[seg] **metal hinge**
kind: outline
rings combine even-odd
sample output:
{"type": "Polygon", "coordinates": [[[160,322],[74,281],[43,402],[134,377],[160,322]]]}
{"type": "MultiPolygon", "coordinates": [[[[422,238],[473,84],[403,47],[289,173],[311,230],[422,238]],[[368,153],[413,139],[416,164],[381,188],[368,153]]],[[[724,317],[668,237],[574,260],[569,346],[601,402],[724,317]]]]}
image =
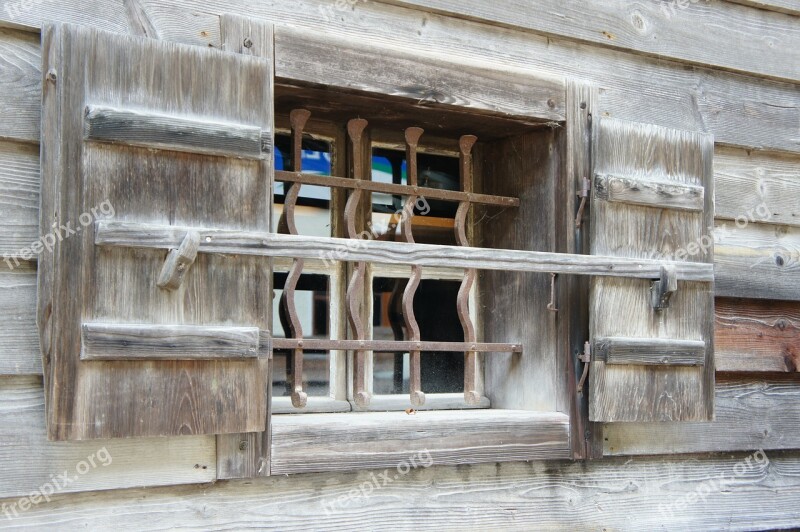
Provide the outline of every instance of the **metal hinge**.
{"type": "Polygon", "coordinates": [[[581,181],[581,188],[577,195],[581,198],[581,202],[579,208],[576,218],[576,228],[580,229],[582,225],[583,217],[586,206],[589,196],[591,188],[591,181],[587,177],[583,177],[581,181]]]}
{"type": "Polygon", "coordinates": [[[584,345],[584,349],[583,353],[578,356],[579,360],[584,364],[582,374],[579,382],[577,388],[579,394],[583,394],[583,389],[588,375],[591,359],[591,344],[587,341],[584,345]]]}

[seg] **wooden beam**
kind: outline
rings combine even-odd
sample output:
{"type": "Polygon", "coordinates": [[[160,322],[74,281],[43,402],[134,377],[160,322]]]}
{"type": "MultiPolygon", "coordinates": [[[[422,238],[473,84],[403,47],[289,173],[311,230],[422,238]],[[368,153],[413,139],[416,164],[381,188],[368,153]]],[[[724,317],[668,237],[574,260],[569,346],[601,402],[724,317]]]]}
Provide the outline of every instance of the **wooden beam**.
{"type": "Polygon", "coordinates": [[[610,175],[596,175],[595,180],[595,185],[597,192],[597,197],[608,201],[625,203],[662,208],[700,212],[704,210],[704,188],[700,186],[673,183],[650,178],[644,179],[610,175]]]}
{"type": "Polygon", "coordinates": [[[621,364],[657,366],[704,366],[706,345],[703,341],[676,340],[649,338],[645,339],[627,338],[596,338],[593,350],[593,356],[607,364],[621,364]]]}
{"type": "Polygon", "coordinates": [[[800,79],[796,66],[800,61],[800,51],[794,44],[800,37],[795,18],[782,13],[767,12],[723,2],[716,3],[663,1],[642,3],[635,0],[610,0],[588,3],[581,0],[545,0],[538,2],[534,11],[525,0],[504,0],[497,2],[465,2],[461,0],[383,0],[396,5],[497,25],[522,29],[545,35],[703,66],[772,78],[794,81],[800,79]],[[709,27],[725,27],[725,32],[708,32],[709,27]],[[769,31],[770,39],[750,38],[769,31]]]}
{"type": "Polygon", "coordinates": [[[51,527],[55,521],[63,529],[119,529],[122,515],[125,526],[133,529],[172,528],[220,528],[225,529],[264,528],[286,530],[307,530],[316,528],[418,530],[470,529],[491,530],[519,529],[530,530],[656,530],[666,528],[680,530],[773,530],[800,527],[800,457],[797,453],[754,455],[751,451],[732,455],[618,458],[587,463],[569,461],[492,464],[452,467],[425,467],[427,455],[401,454],[389,469],[346,474],[340,472],[220,483],[210,485],[146,489],[55,496],[50,503],[37,505],[8,522],[8,526],[34,530],[51,527]],[[405,472],[413,456],[417,465],[401,475],[397,465],[405,472]]]}
{"type": "Polygon", "coordinates": [[[718,298],[716,302],[716,370],[722,372],[768,372],[795,373],[800,371],[800,302],[789,302],[766,300],[754,300],[718,298]]]}
{"type": "Polygon", "coordinates": [[[404,412],[326,414],[311,414],[300,416],[274,416],[273,421],[272,475],[331,471],[346,471],[392,467],[416,453],[426,453],[434,465],[453,465],[486,461],[497,462],[544,459],[564,459],[570,457],[568,416],[564,414],[499,410],[421,411],[412,416],[404,412]]]}
{"type": "MultiPolygon", "coordinates": [[[[229,327],[170,325],[144,325],[101,323],[87,323],[82,326],[82,342],[81,361],[183,360],[221,360],[259,358],[260,335],[258,327],[229,327]]],[[[263,356],[269,356],[267,348],[263,356]]]]}
{"type": "Polygon", "coordinates": [[[158,114],[127,109],[118,109],[96,105],[90,105],[86,107],[84,131],[86,139],[150,148],[243,158],[260,159],[264,157],[262,150],[262,131],[260,127],[248,125],[197,120],[174,115],[158,114]]]}
{"type": "Polygon", "coordinates": [[[660,278],[662,265],[672,265],[681,280],[708,282],[713,281],[713,265],[701,263],[677,262],[541,252],[474,248],[332,238],[300,236],[266,233],[101,221],[96,224],[95,242],[98,246],[161,249],[170,249],[179,243],[188,230],[197,230],[201,236],[200,252],[280,257],[317,258],[336,260],[396,263],[425,266],[445,266],[494,270],[653,279],[660,278]]]}

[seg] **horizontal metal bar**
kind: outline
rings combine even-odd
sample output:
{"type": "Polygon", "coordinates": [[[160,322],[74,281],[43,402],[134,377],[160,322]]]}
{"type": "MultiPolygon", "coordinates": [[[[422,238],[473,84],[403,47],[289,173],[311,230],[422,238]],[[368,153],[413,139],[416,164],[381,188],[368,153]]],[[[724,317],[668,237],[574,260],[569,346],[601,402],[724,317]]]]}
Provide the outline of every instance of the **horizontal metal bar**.
{"type": "Polygon", "coordinates": [[[90,104],[85,110],[84,133],[86,139],[159,149],[241,158],[260,159],[266,157],[271,150],[271,145],[262,141],[263,133],[261,127],[242,124],[216,122],[128,109],[118,109],[90,104]]]}
{"type": "Polygon", "coordinates": [[[82,327],[82,349],[80,359],[86,361],[199,360],[218,360],[253,359],[258,358],[260,353],[268,355],[269,335],[262,335],[257,327],[130,324],[96,323],[84,323],[82,327]],[[263,342],[267,347],[266,351],[260,346],[263,342]]]}
{"type": "Polygon", "coordinates": [[[519,344],[495,343],[473,343],[424,341],[416,342],[412,341],[356,340],[299,339],[272,338],[272,350],[291,350],[295,349],[329,351],[335,350],[350,351],[397,352],[422,351],[433,352],[464,352],[468,351],[486,353],[523,353],[523,347],[519,344]]]}
{"type": "Polygon", "coordinates": [[[594,339],[593,355],[596,360],[616,365],[676,366],[704,366],[707,346],[704,341],[698,341],[675,339],[639,338],[608,337],[594,339]]]}
{"type": "Polygon", "coordinates": [[[201,235],[199,252],[203,253],[320,259],[327,261],[369,262],[426,266],[472,268],[482,270],[529,272],[649,279],[660,279],[662,266],[673,266],[679,279],[686,281],[714,282],[714,268],[712,264],[542,252],[449,246],[288,235],[269,233],[119,222],[99,221],[96,225],[95,243],[100,246],[164,249],[172,249],[179,246],[188,230],[195,230],[201,235]]]}
{"type": "Polygon", "coordinates": [[[521,201],[517,198],[479,194],[406,185],[359,180],[338,177],[286,171],[275,171],[275,179],[279,181],[357,190],[407,196],[419,196],[428,199],[457,202],[469,202],[475,204],[493,205],[508,207],[518,207],[521,201]]]}

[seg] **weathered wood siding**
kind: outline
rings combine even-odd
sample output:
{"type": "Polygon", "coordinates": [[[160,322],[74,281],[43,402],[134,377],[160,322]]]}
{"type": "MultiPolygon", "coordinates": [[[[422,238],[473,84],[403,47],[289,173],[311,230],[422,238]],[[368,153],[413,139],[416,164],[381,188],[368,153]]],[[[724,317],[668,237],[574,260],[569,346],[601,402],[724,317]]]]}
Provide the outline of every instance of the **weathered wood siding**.
{"type": "MultiPolygon", "coordinates": [[[[647,454],[768,449],[769,467],[750,471],[727,490],[719,489],[667,517],[657,508],[734,469],[747,455],[608,459],[587,464],[543,463],[447,467],[417,470],[369,498],[356,499],[348,508],[359,512],[326,515],[324,502],[346,494],[371,478],[369,474],[324,474],[178,488],[61,495],[0,526],[35,528],[56,522],[63,527],[120,527],[134,528],[275,526],[284,529],[326,525],[348,528],[371,521],[375,528],[486,528],[651,529],[662,528],[764,529],[799,526],[800,454],[779,455],[774,449],[800,448],[797,407],[800,381],[773,373],[797,373],[800,297],[800,211],[800,67],[800,4],[795,0],[735,0],[691,3],[666,15],[660,1],[545,1],[535,8],[522,1],[397,0],[352,2],[342,10],[331,0],[181,0],[169,3],[152,0],[39,2],[27,10],[21,2],[0,0],[0,30],[0,253],[14,253],[38,236],[41,57],[38,28],[46,19],[87,24],[107,30],[204,46],[221,47],[220,14],[228,12],[266,19],[276,24],[276,75],[323,83],[337,80],[337,72],[360,60],[357,53],[341,57],[335,44],[348,43],[382,47],[389,58],[423,54],[483,63],[494,68],[534,70],[589,81],[601,88],[596,108],[606,116],[714,134],[717,226],[730,228],[717,255],[718,294],[732,297],[717,301],[717,371],[731,372],[716,385],[717,422],[666,426],[605,425],[604,451],[608,454],[647,454]]],[[[58,444],[46,443],[39,345],[35,322],[36,264],[31,262],[0,274],[0,498],[12,503],[105,445],[115,463],[87,474],[70,492],[212,481],[215,477],[215,439],[208,437],[58,444]]],[[[436,91],[406,86],[401,95],[436,102],[436,91]]],[[[353,88],[377,89],[398,81],[375,79],[353,88]]],[[[484,111],[499,102],[465,100],[459,103],[484,111]]]]}

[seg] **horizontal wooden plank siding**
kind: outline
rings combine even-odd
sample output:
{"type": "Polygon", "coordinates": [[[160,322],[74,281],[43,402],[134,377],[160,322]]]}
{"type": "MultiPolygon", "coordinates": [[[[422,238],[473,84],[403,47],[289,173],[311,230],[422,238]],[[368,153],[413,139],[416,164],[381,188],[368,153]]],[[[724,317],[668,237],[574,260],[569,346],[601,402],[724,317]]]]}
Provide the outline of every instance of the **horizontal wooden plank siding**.
{"type": "Polygon", "coordinates": [[[720,147],[715,152],[715,178],[716,218],[737,221],[741,224],[755,220],[766,223],[782,224],[800,227],[800,158],[771,153],[749,152],[740,149],[720,147]]]}
{"type": "Polygon", "coordinates": [[[494,2],[465,2],[461,0],[386,0],[391,3],[499,25],[521,28],[543,34],[701,65],[781,79],[798,80],[800,76],[796,66],[800,61],[800,50],[796,46],[800,33],[795,17],[778,13],[771,13],[725,2],[667,1],[640,2],[635,0],[608,0],[593,2],[582,0],[539,0],[534,10],[526,0],[501,0],[494,2]],[[725,28],[725,31],[708,31],[708,28],[725,28]]]}
{"type": "Polygon", "coordinates": [[[715,288],[717,296],[800,301],[800,227],[796,227],[757,223],[717,221],[715,233],[715,288]]]}
{"type": "Polygon", "coordinates": [[[332,473],[225,482],[203,487],[158,488],[57,496],[48,504],[40,504],[3,525],[12,531],[48,528],[55,522],[62,529],[146,530],[185,529],[250,529],[307,530],[311,529],[412,531],[473,530],[685,530],[758,530],[800,527],[800,454],[766,453],[697,457],[644,457],[611,459],[589,462],[537,462],[425,468],[424,463],[402,474],[395,468],[355,473],[332,473]]]}
{"type": "Polygon", "coordinates": [[[26,262],[22,267],[9,271],[5,265],[0,265],[0,292],[2,299],[0,306],[0,375],[42,375],[42,366],[38,332],[36,328],[36,304],[37,282],[35,266],[26,262]]]}
{"type": "MultiPolygon", "coordinates": [[[[800,152],[800,141],[796,134],[800,110],[795,84],[774,82],[700,68],[687,69],[682,65],[618,51],[470,21],[459,22],[455,31],[452,18],[378,3],[359,3],[356,10],[333,10],[339,24],[330,25],[329,3],[321,0],[298,0],[293,3],[258,4],[243,0],[186,0],[168,7],[148,4],[144,10],[152,26],[163,37],[192,43],[199,34],[210,35],[207,14],[239,11],[243,15],[263,18],[276,23],[276,72],[279,77],[304,79],[314,77],[320,83],[333,71],[343,69],[337,49],[326,49],[319,45],[327,37],[315,35],[325,31],[352,43],[369,38],[375,43],[487,62],[498,68],[518,68],[580,78],[602,87],[598,114],[678,128],[708,131],[722,144],[800,152]],[[312,30],[298,41],[298,30],[285,31],[281,23],[312,30]]],[[[25,110],[8,116],[31,117],[23,123],[0,121],[0,136],[38,141],[39,113],[39,56],[12,62],[15,73],[11,90],[0,90],[0,99],[14,93],[18,107],[24,105],[25,110]]],[[[38,26],[45,20],[73,21],[126,32],[126,15],[123,4],[62,2],[42,5],[21,15],[17,22],[38,26]]],[[[0,36],[0,57],[18,54],[17,32],[6,31],[5,39],[0,36]]],[[[39,54],[34,42],[24,47],[24,54],[39,54]]]]}
{"type": "Polygon", "coordinates": [[[39,192],[40,184],[39,161],[39,147],[34,144],[0,141],[0,254],[14,254],[22,248],[28,247],[39,237],[39,192]]]}
{"type": "Polygon", "coordinates": [[[758,8],[768,10],[790,14],[800,15],[800,4],[795,0],[727,0],[727,1],[739,4],[758,8]]]}
{"type": "Polygon", "coordinates": [[[782,372],[795,373],[800,371],[800,302],[787,302],[764,300],[753,300],[718,298],[716,302],[716,333],[715,337],[716,357],[716,370],[722,372],[782,372]]]}
{"type": "MultiPolygon", "coordinates": [[[[61,492],[93,491],[131,487],[211,482],[215,479],[216,458],[214,437],[186,437],[170,439],[155,439],[101,440],[64,444],[48,442],[45,427],[44,398],[41,377],[0,377],[0,498],[24,497],[66,472],[72,482],[63,482],[63,489],[54,490],[61,492]],[[90,466],[93,459],[96,467],[90,466]],[[81,462],[90,464],[86,468],[81,462]]],[[[6,526],[5,516],[1,516],[2,522],[6,526]]]]}
{"type": "Polygon", "coordinates": [[[497,462],[544,459],[565,459],[570,457],[568,416],[564,414],[498,410],[475,410],[471,411],[421,411],[411,416],[405,412],[325,414],[311,414],[300,416],[275,416],[272,421],[272,475],[330,471],[341,471],[393,467],[411,456],[419,454],[419,460],[428,459],[435,465],[454,465],[488,461],[497,462]]]}
{"type": "Polygon", "coordinates": [[[757,449],[796,449],[800,440],[800,387],[796,380],[775,378],[755,380],[744,376],[733,380],[722,381],[717,384],[715,406],[715,421],[710,423],[662,423],[652,424],[627,423],[605,424],[604,429],[604,455],[653,455],[679,453],[692,453],[757,449]]]}

